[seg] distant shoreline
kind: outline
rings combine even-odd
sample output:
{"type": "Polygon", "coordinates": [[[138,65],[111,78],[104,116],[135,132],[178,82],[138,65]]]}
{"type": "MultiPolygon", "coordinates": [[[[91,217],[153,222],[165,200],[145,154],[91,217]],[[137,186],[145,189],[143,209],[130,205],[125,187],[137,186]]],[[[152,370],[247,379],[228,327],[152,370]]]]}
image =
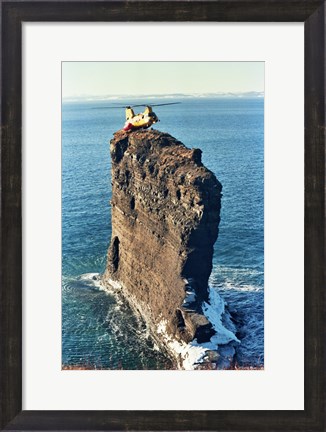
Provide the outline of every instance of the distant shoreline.
{"type": "Polygon", "coordinates": [[[62,103],[85,102],[102,102],[111,101],[111,102],[123,100],[136,100],[140,99],[145,100],[168,99],[176,99],[174,98],[183,99],[251,99],[264,99],[264,92],[250,91],[252,92],[239,92],[215,93],[193,94],[178,94],[156,95],[116,95],[96,96],[88,95],[72,97],[67,97],[62,99],[62,103]]]}

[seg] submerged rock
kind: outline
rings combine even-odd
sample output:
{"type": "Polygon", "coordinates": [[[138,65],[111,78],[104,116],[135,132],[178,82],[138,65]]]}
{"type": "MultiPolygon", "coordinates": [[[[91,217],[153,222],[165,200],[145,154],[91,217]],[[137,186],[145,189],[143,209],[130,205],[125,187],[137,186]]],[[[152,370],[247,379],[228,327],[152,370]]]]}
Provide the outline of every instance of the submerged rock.
{"type": "MultiPolygon", "coordinates": [[[[201,150],[188,148],[168,134],[152,130],[131,132],[120,131],[115,134],[110,147],[112,162],[112,238],[108,253],[107,266],[102,280],[105,284],[118,288],[136,311],[142,315],[158,343],[177,363],[180,368],[185,368],[184,351],[191,341],[195,341],[197,353],[201,350],[197,345],[208,343],[216,332],[202,309],[203,302],[209,302],[208,279],[212,269],[213,246],[217,238],[220,218],[221,194],[222,187],[213,173],[203,166],[201,159],[201,150]]],[[[199,354],[202,361],[211,361],[220,356],[205,350],[199,354]]]]}

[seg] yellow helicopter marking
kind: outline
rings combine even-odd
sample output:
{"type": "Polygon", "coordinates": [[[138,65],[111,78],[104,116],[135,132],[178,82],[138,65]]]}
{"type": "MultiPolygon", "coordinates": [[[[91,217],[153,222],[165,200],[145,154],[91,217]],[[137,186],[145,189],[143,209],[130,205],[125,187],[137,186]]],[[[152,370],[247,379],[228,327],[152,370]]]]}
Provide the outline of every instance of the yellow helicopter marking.
{"type": "Polygon", "coordinates": [[[155,113],[153,112],[152,107],[148,106],[147,105],[143,113],[135,114],[131,107],[126,107],[126,122],[123,129],[127,131],[131,131],[136,129],[145,128],[149,128],[153,124],[158,122],[159,120],[155,113]]]}

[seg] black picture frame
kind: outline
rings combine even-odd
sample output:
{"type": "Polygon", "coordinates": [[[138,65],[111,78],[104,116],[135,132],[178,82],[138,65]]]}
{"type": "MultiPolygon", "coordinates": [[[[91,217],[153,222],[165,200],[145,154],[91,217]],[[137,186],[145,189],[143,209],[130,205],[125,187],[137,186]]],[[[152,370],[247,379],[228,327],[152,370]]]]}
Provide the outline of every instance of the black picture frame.
{"type": "MultiPolygon", "coordinates": [[[[183,431],[188,430],[217,431],[321,431],[325,430],[325,293],[325,1],[315,0],[285,0],[134,1],[19,1],[1,0],[1,7],[1,183],[1,224],[0,359],[0,398],[1,430],[31,431],[42,430],[78,430],[82,431],[109,430],[183,431]],[[305,220],[304,224],[305,254],[305,351],[305,408],[301,411],[22,411],[22,173],[21,150],[22,128],[22,23],[30,21],[46,22],[151,21],[305,22],[305,220]]],[[[294,359],[288,359],[284,367],[290,367],[294,359]]]]}

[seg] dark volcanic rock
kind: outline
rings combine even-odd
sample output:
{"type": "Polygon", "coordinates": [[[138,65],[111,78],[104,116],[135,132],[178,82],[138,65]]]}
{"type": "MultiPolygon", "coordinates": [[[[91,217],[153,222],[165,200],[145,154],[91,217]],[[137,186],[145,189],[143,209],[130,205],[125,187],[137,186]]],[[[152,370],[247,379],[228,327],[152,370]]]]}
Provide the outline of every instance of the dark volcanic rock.
{"type": "Polygon", "coordinates": [[[203,301],[208,301],[208,281],[212,268],[213,246],[217,238],[220,213],[221,185],[213,173],[203,166],[201,159],[201,150],[188,148],[168,134],[152,130],[128,133],[121,131],[117,132],[111,142],[112,174],[112,237],[108,255],[107,267],[103,277],[104,284],[120,284],[124,295],[135,308],[141,313],[154,332],[161,321],[166,322],[166,332],[170,337],[187,342],[197,338],[198,343],[208,341],[214,333],[211,324],[202,312],[201,305],[203,301]]]}

